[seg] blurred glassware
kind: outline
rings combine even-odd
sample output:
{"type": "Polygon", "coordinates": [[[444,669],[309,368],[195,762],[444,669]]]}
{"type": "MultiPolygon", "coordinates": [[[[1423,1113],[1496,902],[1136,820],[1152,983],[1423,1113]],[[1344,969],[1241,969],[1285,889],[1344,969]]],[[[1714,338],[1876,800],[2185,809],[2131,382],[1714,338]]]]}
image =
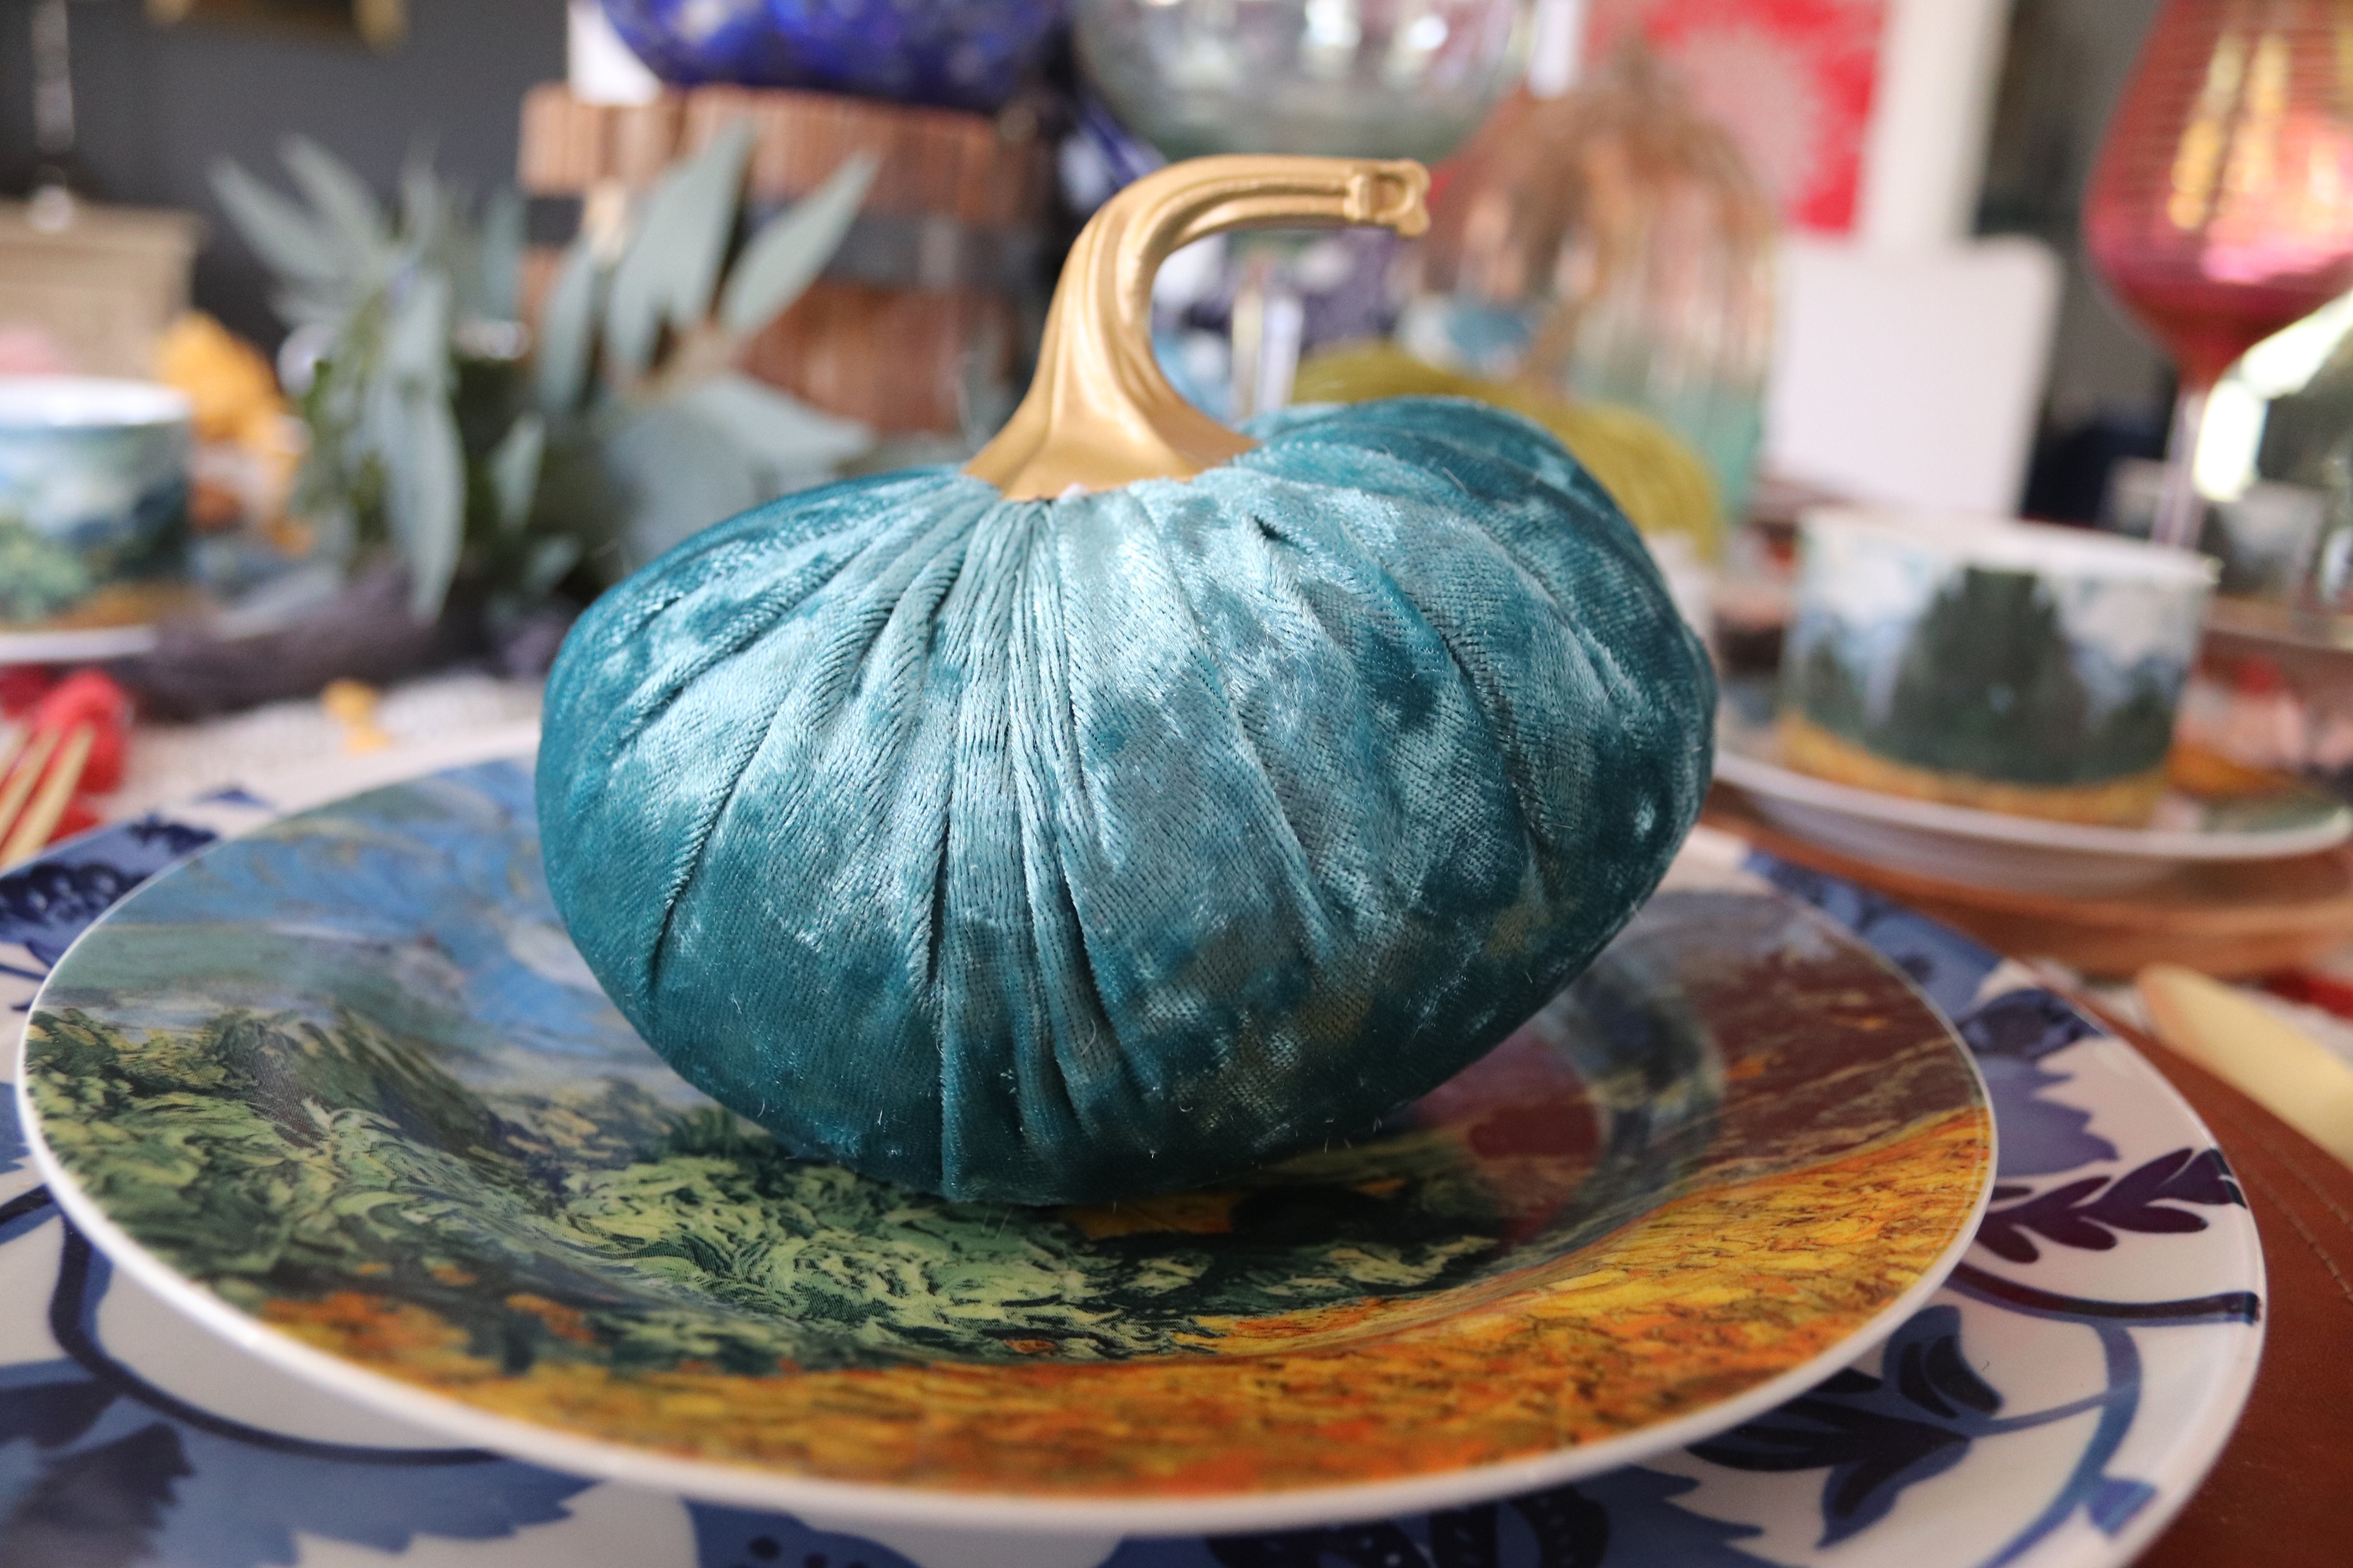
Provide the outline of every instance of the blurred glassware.
{"type": "Polygon", "coordinates": [[[1433,224],[1398,333],[1407,350],[1441,367],[1645,411],[1678,432],[1706,458],[1726,518],[1743,515],[1759,442],[1773,323],[1776,213],[1727,134],[1702,115],[1638,40],[1623,47],[1561,97],[1514,96],[1470,142],[1432,203],[1433,224]]]}
{"type": "MultiPolygon", "coordinates": [[[[1487,115],[1524,67],[1534,22],[1531,0],[1077,0],[1074,16],[1077,50],[1092,86],[1120,126],[1166,158],[1247,152],[1442,158],[1487,115]]],[[[1393,313],[1387,235],[1369,245],[1262,230],[1219,247],[1183,300],[1163,272],[1156,336],[1173,381],[1218,418],[1238,421],[1287,404],[1303,349],[1386,331],[1393,313]]],[[[1065,143],[1064,180],[1077,196],[1134,176],[1112,155],[1120,139],[1088,129],[1084,136],[1065,143]]]]}
{"type": "MultiPolygon", "coordinates": [[[[2329,530],[2330,496],[2318,487],[2260,479],[2243,486],[2228,500],[2200,496],[2195,548],[2221,563],[2218,592],[2315,609],[2327,607],[2317,596],[2328,574],[2320,551],[2329,530]]],[[[2099,525],[2110,532],[2139,539],[2152,538],[2169,479],[2166,464],[2146,458],[2126,458],[2114,465],[2099,525]]]]}
{"type": "Polygon", "coordinates": [[[1118,190],[1166,164],[1166,160],[1155,149],[1138,139],[1093,96],[1081,93],[1071,103],[1071,122],[1056,152],[1056,174],[1060,195],[1074,216],[1086,217],[1118,190]]]}
{"type": "Polygon", "coordinates": [[[607,14],[628,48],[667,82],[812,89],[988,113],[1005,106],[1044,52],[1065,11],[1063,0],[829,0],[816,5],[795,0],[603,0],[607,14]]]}
{"type": "Polygon", "coordinates": [[[2218,592],[2279,600],[2295,600],[2316,579],[2318,549],[2327,521],[2329,499],[2324,490],[2274,482],[2256,482],[2232,500],[2215,503],[2200,548],[2221,559],[2222,572],[2218,592]]]}
{"type": "Polygon", "coordinates": [[[2169,0],[2155,24],[2113,121],[2088,188],[2084,236],[2092,262],[2129,311],[2174,355],[2180,380],[2166,485],[2154,534],[2160,542],[2186,545],[2196,539],[2203,510],[2192,463],[2210,390],[2242,353],[2353,286],[2353,5],[2345,0],[2169,0]]]}
{"type": "Polygon", "coordinates": [[[2353,440],[2325,459],[2326,503],[2309,584],[2310,603],[2315,609],[2323,613],[2353,608],[2353,440]]]}
{"type": "Polygon", "coordinates": [[[1517,76],[1525,58],[1532,11],[1527,0],[1077,0],[1074,17],[1079,59],[1096,89],[1124,123],[1171,159],[1233,151],[1439,159],[1480,123],[1517,76]]]}
{"type": "Polygon", "coordinates": [[[663,83],[621,39],[599,0],[566,0],[567,32],[565,84],[574,96],[584,102],[614,107],[636,107],[656,102],[663,94],[663,83]]]}

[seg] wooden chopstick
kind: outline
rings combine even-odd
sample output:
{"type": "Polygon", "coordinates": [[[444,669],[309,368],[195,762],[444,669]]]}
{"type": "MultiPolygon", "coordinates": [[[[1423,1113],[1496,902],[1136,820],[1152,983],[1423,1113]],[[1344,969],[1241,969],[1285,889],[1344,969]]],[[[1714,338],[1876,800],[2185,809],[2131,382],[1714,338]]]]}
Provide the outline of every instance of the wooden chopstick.
{"type": "MultiPolygon", "coordinates": [[[[47,844],[78,788],[97,735],[94,724],[77,724],[66,736],[62,751],[25,813],[0,848],[0,870],[7,869],[30,858],[47,844]]],[[[6,796],[0,796],[0,821],[4,821],[22,798],[21,790],[29,790],[32,776],[58,748],[58,733],[53,730],[33,742],[39,761],[28,755],[18,777],[9,779],[6,796]]]]}
{"type": "MultiPolygon", "coordinates": [[[[16,761],[13,769],[0,784],[0,831],[9,830],[18,818],[61,738],[55,730],[36,732],[16,761]]],[[[8,857],[0,854],[0,868],[8,864],[8,857]]]]}

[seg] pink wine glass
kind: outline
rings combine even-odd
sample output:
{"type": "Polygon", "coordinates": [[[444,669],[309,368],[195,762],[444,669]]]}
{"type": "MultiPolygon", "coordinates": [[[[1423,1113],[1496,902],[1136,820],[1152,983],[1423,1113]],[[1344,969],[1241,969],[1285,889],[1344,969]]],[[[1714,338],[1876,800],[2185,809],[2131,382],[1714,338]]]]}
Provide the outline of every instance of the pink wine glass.
{"type": "Polygon", "coordinates": [[[2087,191],[2085,241],[2093,263],[2125,306],[2174,356],[2180,386],[2168,453],[2168,477],[2152,536],[2165,544],[2194,545],[2202,511],[2190,468],[2209,390],[2245,350],[2353,286],[2353,0],[2168,0],[2155,23],[2109,130],[2087,191]]]}

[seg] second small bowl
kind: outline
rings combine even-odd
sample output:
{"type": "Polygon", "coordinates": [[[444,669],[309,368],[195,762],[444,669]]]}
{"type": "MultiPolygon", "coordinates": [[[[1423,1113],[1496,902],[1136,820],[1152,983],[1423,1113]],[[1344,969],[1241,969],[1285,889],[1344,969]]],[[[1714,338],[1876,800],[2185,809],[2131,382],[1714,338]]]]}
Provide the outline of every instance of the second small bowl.
{"type": "Polygon", "coordinates": [[[2145,825],[2162,794],[2176,710],[2197,650],[2217,568],[2201,555],[2081,531],[1968,516],[1831,507],[1804,516],[1796,609],[1783,667],[1778,722],[1782,760],[1808,773],[1893,795],[2063,821],[2118,826],[2145,825]]]}

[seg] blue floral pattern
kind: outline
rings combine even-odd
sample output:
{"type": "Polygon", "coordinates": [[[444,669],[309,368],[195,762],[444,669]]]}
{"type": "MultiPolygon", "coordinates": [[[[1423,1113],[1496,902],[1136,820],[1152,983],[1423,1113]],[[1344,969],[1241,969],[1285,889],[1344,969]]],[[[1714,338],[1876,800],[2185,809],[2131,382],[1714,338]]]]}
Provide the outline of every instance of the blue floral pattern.
{"type": "MultiPolygon", "coordinates": [[[[226,1419],[172,1397],[113,1361],[101,1347],[91,1319],[109,1285],[109,1268],[80,1236],[68,1231],[48,1310],[62,1357],[0,1368],[0,1525],[12,1564],[131,1563],[155,1557],[173,1564],[294,1564],[300,1533],[400,1552],[424,1537],[492,1540],[564,1517],[563,1500],[592,1483],[470,1449],[391,1449],[301,1440],[226,1419]]],[[[41,1219],[47,1194],[36,1187],[19,1223],[41,1219]]]]}
{"type": "Polygon", "coordinates": [[[1968,1012],[1960,1028],[1988,1084],[2000,1130],[2000,1174],[2012,1178],[2047,1175],[2118,1158],[2114,1143],[2089,1131],[2089,1112],[2043,1099],[2042,1092],[2067,1082],[2066,1075],[2042,1068],[2041,1060],[2098,1033],[2090,1023],[2062,999],[2044,990],[2031,987],[2002,993],[1968,1012]]]}
{"type": "Polygon", "coordinates": [[[2215,1205],[2245,1203],[2218,1150],[2193,1151],[2185,1147],[2157,1157],[2121,1177],[2093,1176],[2040,1192],[2020,1185],[1996,1186],[1992,1200],[2008,1205],[1992,1209],[1983,1217],[1978,1243],[2004,1259],[2022,1265],[2036,1262],[2040,1255],[2030,1232],[2059,1245],[2092,1250],[2113,1249],[2119,1231],[2158,1233],[2199,1231],[2207,1227],[2205,1218],[2175,1204],[2215,1205]]]}
{"type": "MultiPolygon", "coordinates": [[[[1834,917],[1904,971],[1956,1021],[1991,1088],[2000,1141],[2000,1181],[1970,1261],[1877,1352],[1780,1407],[1674,1456],[1534,1494],[1404,1519],[1245,1536],[1132,1541],[1106,1546],[1089,1568],[1768,1568],[1839,1548],[1838,1562],[1939,1568],[2121,1563],[2193,1483],[2217,1436],[2163,1484],[2116,1464],[2154,1396],[2212,1421],[2243,1393],[2262,1309],[2251,1222],[2227,1163],[2178,1105],[2164,1119],[2113,1115],[2082,1070],[2150,1072],[2064,1002],[1959,935],[1854,886],[1752,854],[1744,871],[1834,917]],[[2053,1427],[2081,1433],[2073,1461],[2038,1495],[1978,1496],[1973,1507],[2006,1513],[2000,1540],[1923,1561],[1920,1531],[1883,1529],[1928,1503],[1921,1488],[2015,1434],[2053,1427]],[[2091,1352],[2092,1392],[2039,1403],[2046,1369],[1981,1347],[2006,1322],[2046,1329],[2091,1352]],[[2145,1384],[2142,1334],[2213,1335],[2209,1357],[2236,1366],[2198,1406],[2173,1386],[2145,1384]],[[2219,1247],[2196,1276],[2137,1248],[2199,1243],[2219,1247]],[[2145,1284],[2193,1277],[2216,1288],[2147,1300],[2145,1284]]],[[[257,1568],[301,1563],[309,1541],[350,1543],[428,1565],[443,1545],[512,1542],[522,1560],[673,1568],[948,1568],[1017,1561],[996,1548],[974,1559],[841,1532],[777,1513],[651,1497],[418,1436],[408,1444],[332,1441],[266,1428],[164,1388],[141,1367],[238,1353],[179,1323],[109,1339],[110,1293],[135,1290],[63,1219],[28,1167],[11,1099],[0,1103],[0,1343],[54,1350],[0,1364],[0,1560],[10,1568],[257,1568]],[[644,1540],[610,1528],[618,1516],[646,1524],[644,1540]]],[[[22,1014],[38,980],[81,929],[146,878],[219,837],[269,818],[266,805],[232,791],[174,814],[86,835],[0,880],[0,1005],[22,1014]]]]}

